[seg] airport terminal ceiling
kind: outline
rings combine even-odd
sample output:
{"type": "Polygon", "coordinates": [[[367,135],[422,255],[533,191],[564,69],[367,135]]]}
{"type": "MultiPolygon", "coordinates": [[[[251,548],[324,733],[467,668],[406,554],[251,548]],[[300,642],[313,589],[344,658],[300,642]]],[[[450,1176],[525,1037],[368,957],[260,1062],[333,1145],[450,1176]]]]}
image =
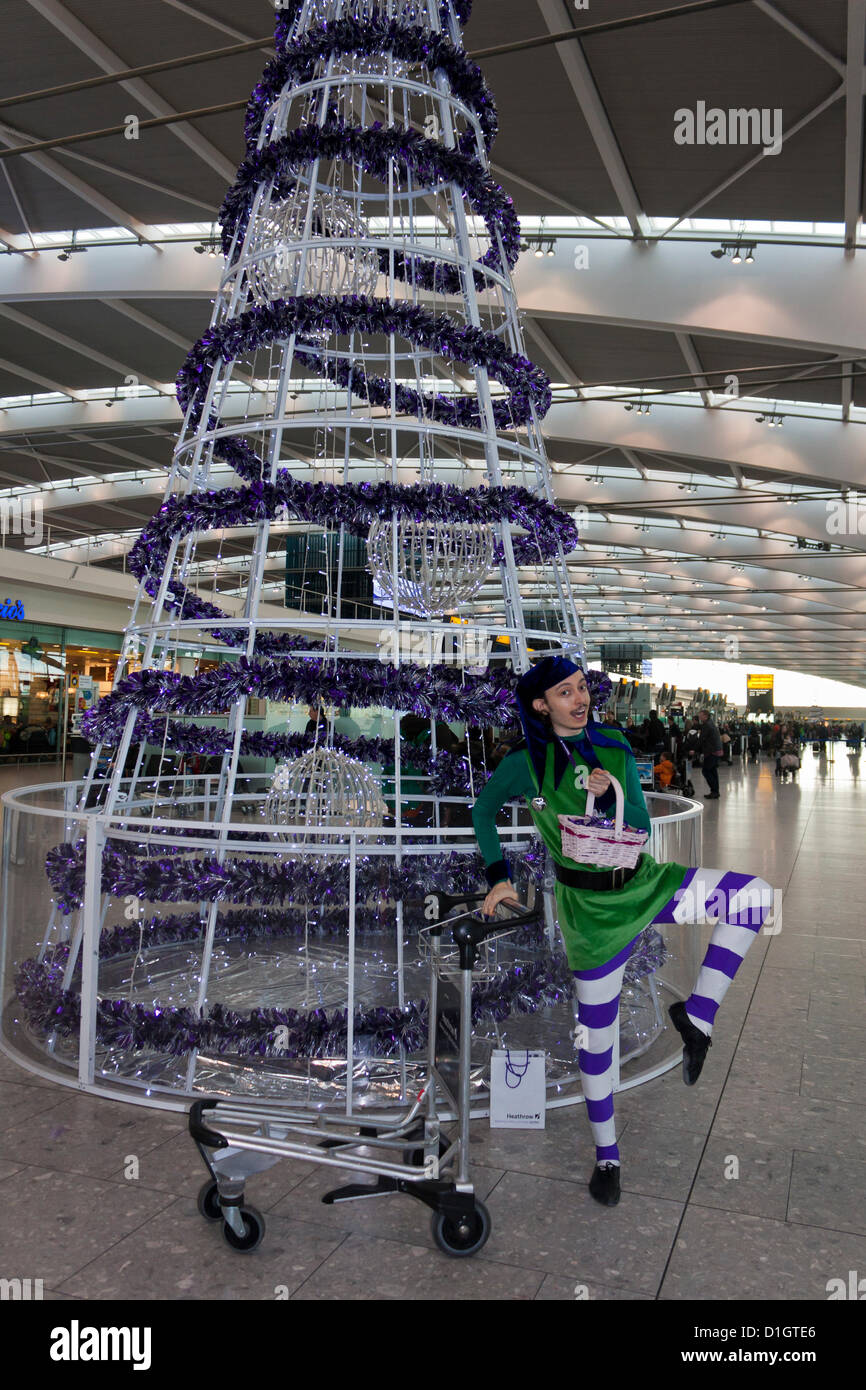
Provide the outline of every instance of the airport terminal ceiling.
{"type": "MultiPolygon", "coordinates": [[[[578,513],[582,544],[569,559],[591,658],[601,642],[643,640],[655,656],[723,657],[734,634],[740,659],[866,685],[866,511],[860,503],[866,398],[862,336],[863,109],[866,6],[859,0],[747,0],[671,3],[664,0],[477,0],[465,40],[496,93],[500,116],[492,170],[516,202],[526,247],[515,276],[529,355],[552,377],[555,400],[544,427],[559,504],[578,513]]],[[[267,0],[142,0],[122,8],[101,0],[5,0],[0,144],[0,494],[11,517],[38,493],[45,525],[35,554],[120,571],[142,525],[159,504],[180,418],[172,384],[189,348],[207,328],[220,262],[214,255],[218,210],[242,153],[241,113],[266,59],[275,6],[267,0]]],[[[317,435],[292,435],[300,476],[319,477],[317,435]]],[[[283,586],[285,552],[275,546],[264,575],[276,602],[283,586]]],[[[202,570],[231,561],[230,536],[198,551],[202,570]]],[[[297,380],[297,409],[311,399],[311,383],[297,380]]],[[[7,548],[34,539],[7,526],[7,548]]],[[[521,577],[531,604],[533,573],[521,577]]]]}

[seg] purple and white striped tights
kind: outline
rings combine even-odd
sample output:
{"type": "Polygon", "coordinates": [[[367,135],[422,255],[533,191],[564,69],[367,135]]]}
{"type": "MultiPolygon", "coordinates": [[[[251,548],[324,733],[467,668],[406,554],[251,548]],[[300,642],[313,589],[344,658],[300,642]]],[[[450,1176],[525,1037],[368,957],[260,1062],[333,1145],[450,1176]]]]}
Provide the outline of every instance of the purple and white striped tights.
{"type": "MultiPolygon", "coordinates": [[[[688,870],[680,886],[649,925],[716,923],[693,991],[686,1002],[686,1012],[696,1027],[710,1036],[718,1007],[756,935],[773,912],[774,891],[763,879],[743,874],[698,868],[688,870]]],[[[613,1048],[625,967],[638,936],[606,964],[590,970],[574,972],[581,1043],[578,1059],[589,1121],[596,1146],[597,1162],[619,1163],[613,1104],[613,1048]]]]}

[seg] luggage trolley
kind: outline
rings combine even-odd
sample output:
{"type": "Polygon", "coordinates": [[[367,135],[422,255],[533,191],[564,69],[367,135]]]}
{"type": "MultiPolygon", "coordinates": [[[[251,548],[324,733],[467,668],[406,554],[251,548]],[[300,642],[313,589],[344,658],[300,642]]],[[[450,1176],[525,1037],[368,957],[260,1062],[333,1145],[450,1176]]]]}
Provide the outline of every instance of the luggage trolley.
{"type": "Polygon", "coordinates": [[[540,911],[505,902],[499,906],[509,914],[506,920],[481,917],[478,907],[486,892],[453,896],[435,890],[424,898],[424,915],[428,922],[419,933],[429,961],[429,1001],[426,1070],[422,1085],[408,1109],[392,1118],[387,1111],[366,1111],[361,1115],[310,1112],[296,1102],[202,1099],[194,1102],[189,1112],[189,1130],[210,1175],[198,1195],[198,1209],[207,1221],[221,1222],[224,1240],[236,1251],[252,1252],[266,1233],[263,1215],[245,1201],[245,1179],[287,1157],[376,1175],[376,1184],[351,1184],[327,1193],[321,1200],[327,1204],[402,1193],[416,1197],[432,1210],[432,1233],[437,1246],[447,1255],[467,1258],[483,1248],[492,1228],[486,1207],[476,1198],[469,1174],[469,1143],[473,973],[481,959],[481,968],[496,968],[492,943],[538,921],[540,911]],[[457,1022],[456,1094],[444,1075],[437,1051],[452,1022],[457,1022]],[[440,1004],[440,985],[456,983],[460,1001],[456,1013],[440,1004]],[[440,1116],[444,1113],[457,1116],[456,1138],[447,1139],[442,1132],[440,1116]],[[447,930],[452,936],[446,946],[441,939],[447,930]]]}

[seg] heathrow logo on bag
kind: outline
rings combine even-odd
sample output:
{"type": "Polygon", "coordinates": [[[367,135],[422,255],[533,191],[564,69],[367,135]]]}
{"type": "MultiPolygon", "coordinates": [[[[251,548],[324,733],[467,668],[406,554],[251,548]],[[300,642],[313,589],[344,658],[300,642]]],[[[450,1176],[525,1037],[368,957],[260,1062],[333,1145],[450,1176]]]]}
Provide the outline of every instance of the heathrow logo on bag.
{"type": "Polygon", "coordinates": [[[491,1128],[540,1129],[545,1128],[546,1096],[546,1052],[512,1049],[493,1050],[491,1057],[490,1116],[491,1128]]]}

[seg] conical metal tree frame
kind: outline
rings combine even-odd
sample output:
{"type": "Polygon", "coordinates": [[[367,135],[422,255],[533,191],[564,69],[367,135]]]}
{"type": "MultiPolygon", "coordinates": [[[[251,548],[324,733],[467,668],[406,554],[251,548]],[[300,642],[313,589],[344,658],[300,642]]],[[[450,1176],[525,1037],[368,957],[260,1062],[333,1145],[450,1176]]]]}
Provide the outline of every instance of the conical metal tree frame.
{"type": "MultiPolygon", "coordinates": [[[[325,1056],[338,1033],[351,1071],[360,1033],[403,1063],[420,1040],[424,1007],[407,996],[404,955],[427,887],[478,887],[484,881],[471,830],[449,830],[447,806],[471,803],[485,777],[484,755],[468,741],[453,756],[439,746],[437,724],[514,726],[513,682],[536,652],[584,653],[565,557],[578,543],[572,520],[555,506],[539,420],[550,402],[548,380],[525,356],[511,273],[521,242],[513,206],[489,175],[488,153],[497,127],[492,97],[461,46],[469,0],[296,0],[277,12],[277,53],[252,96],[247,116],[247,155],[221,212],[225,265],[209,328],[187,359],[177,387],[185,415],[163,505],[130,554],[141,583],[113,689],[87,722],[96,749],[79,807],[97,806],[101,830],[48,855],[57,906],[39,964],[61,938],[62,986],[69,990],[81,969],[82,1075],[93,1079],[95,1050],[115,1043],[185,1057],[185,1090],[195,1090],[199,1055],[325,1056]],[[221,1002],[213,948],[232,921],[270,933],[273,921],[328,899],[347,914],[350,983],[354,980],[356,935],[371,918],[386,925],[394,945],[395,993],[371,1023],[352,992],[343,1012],[254,1009],[242,1021],[221,1002]],[[346,541],[384,520],[393,526],[393,578],[400,573],[402,519],[493,528],[496,564],[477,592],[454,612],[343,614],[342,583],[346,541]],[[281,763],[319,742],[376,767],[393,822],[381,829],[341,835],[263,826],[260,815],[273,773],[257,778],[241,761],[256,756],[281,763]],[[336,537],[337,581],[328,573],[322,613],[289,611],[270,576],[289,536],[323,530],[336,537]],[[323,718],[309,736],[254,727],[253,699],[378,709],[395,722],[388,740],[349,740],[323,718]],[[135,992],[135,973],[150,941],[186,941],[197,954],[194,997],[151,999],[135,992]],[[121,998],[106,1000],[102,959],[127,939],[108,925],[117,903],[135,904],[128,945],[133,964],[121,998]],[[429,748],[408,750],[400,728],[410,713],[429,727],[429,748]],[[154,781],[168,753],[185,755],[186,769],[154,781]],[[191,778],[189,760],[210,757],[209,777],[191,778]],[[413,830],[410,810],[427,804],[430,825],[413,830]],[[186,914],[165,913],[165,903],[186,905],[186,914]],[[223,586],[236,583],[233,611],[223,586]],[[144,902],[160,907],[145,923],[144,902]]],[[[567,994],[564,956],[539,966],[538,1006],[567,994]]],[[[537,850],[529,868],[541,888],[537,850]]]]}

